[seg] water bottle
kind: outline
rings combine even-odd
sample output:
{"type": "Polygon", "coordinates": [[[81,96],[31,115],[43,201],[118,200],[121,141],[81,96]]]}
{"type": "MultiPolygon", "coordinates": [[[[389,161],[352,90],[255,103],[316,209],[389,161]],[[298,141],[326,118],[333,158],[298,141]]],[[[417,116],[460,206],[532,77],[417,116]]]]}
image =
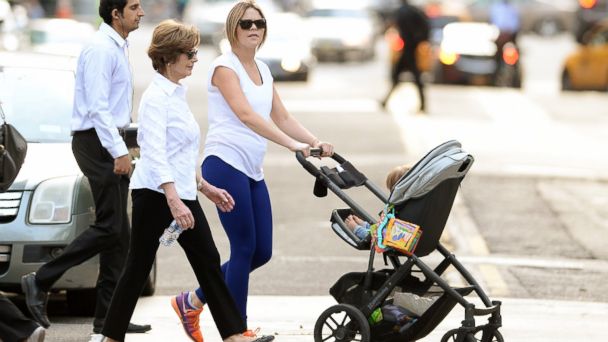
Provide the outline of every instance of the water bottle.
{"type": "Polygon", "coordinates": [[[163,233],[159,239],[160,244],[167,247],[173,245],[176,240],[177,240],[179,236],[183,231],[183,229],[177,224],[175,220],[173,220],[169,226],[165,229],[163,233]]]}

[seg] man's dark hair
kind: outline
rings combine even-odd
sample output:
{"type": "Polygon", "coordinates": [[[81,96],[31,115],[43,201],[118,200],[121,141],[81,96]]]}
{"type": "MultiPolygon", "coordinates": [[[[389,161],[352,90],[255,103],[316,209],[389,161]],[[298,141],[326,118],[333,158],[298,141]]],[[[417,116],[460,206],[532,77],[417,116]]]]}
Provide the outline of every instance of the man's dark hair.
{"type": "Polygon", "coordinates": [[[123,14],[123,11],[127,3],[127,0],[100,0],[99,9],[99,14],[100,16],[106,24],[111,25],[112,19],[112,12],[115,8],[119,13],[123,14]]]}

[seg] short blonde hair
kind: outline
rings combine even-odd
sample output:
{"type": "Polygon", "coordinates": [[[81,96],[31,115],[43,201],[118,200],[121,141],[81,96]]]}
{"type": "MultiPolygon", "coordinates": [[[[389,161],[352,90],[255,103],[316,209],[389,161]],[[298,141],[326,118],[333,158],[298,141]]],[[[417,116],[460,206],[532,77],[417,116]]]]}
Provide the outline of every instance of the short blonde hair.
{"type": "Polygon", "coordinates": [[[157,71],[162,74],[166,73],[167,64],[175,62],[180,54],[190,51],[198,46],[200,42],[200,35],[198,30],[195,26],[186,24],[180,23],[172,19],[161,21],[154,29],[151,43],[148,49],[148,55],[152,61],[153,68],[157,71]]]}
{"type": "Polygon", "coordinates": [[[401,177],[407,173],[410,169],[411,167],[408,165],[402,165],[394,168],[387,174],[386,181],[386,185],[387,189],[392,190],[401,177]]]}
{"type": "MultiPolygon", "coordinates": [[[[239,21],[244,15],[247,9],[252,8],[258,11],[261,17],[265,19],[263,12],[254,0],[242,0],[237,3],[230,11],[227,17],[225,27],[226,32],[226,36],[231,45],[231,46],[235,46],[238,41],[237,36],[237,32],[239,21]]],[[[265,41],[267,36],[267,32],[268,28],[266,27],[264,31],[260,45],[258,47],[262,46],[265,41]]]]}

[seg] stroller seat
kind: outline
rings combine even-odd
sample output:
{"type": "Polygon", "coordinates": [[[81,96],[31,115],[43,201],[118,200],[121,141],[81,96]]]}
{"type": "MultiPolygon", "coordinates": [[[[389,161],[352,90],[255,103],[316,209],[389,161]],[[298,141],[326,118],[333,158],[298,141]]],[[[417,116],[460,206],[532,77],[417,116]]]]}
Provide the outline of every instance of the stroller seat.
{"type": "MultiPolygon", "coordinates": [[[[385,200],[386,205],[394,205],[395,215],[399,219],[417,224],[424,231],[416,249],[416,256],[421,257],[427,255],[435,250],[448,218],[459,186],[461,182],[473,163],[474,159],[471,155],[463,151],[459,142],[451,140],[436,147],[421,159],[405,174],[398,180],[390,195],[385,200]]],[[[350,208],[334,209],[330,218],[332,230],[341,238],[350,245],[359,250],[366,250],[370,248],[371,237],[361,240],[350,231],[344,221],[349,214],[357,214],[350,208]]],[[[370,225],[376,222],[371,220],[370,225]]]]}

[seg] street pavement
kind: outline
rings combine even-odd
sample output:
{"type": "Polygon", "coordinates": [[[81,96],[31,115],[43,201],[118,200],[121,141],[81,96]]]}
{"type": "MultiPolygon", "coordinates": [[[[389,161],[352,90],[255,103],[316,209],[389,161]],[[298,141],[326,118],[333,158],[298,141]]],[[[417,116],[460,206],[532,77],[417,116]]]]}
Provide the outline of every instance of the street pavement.
{"type": "MultiPolygon", "coordinates": [[[[492,253],[493,246],[488,246],[488,241],[480,230],[478,219],[471,214],[471,208],[460,195],[454,205],[446,233],[449,242],[460,255],[459,259],[467,266],[493,300],[502,300],[502,310],[503,326],[500,330],[506,341],[576,341],[599,342],[608,340],[608,330],[605,323],[608,318],[608,301],[532,299],[522,296],[512,296],[513,291],[500,268],[500,264],[521,265],[542,268],[554,267],[592,269],[606,272],[606,262],[602,260],[578,260],[548,257],[527,259],[524,254],[518,258],[511,256],[503,258],[492,253]]],[[[250,328],[261,327],[260,334],[273,334],[278,342],[313,342],[313,330],[317,319],[324,310],[337,303],[329,296],[292,296],[278,295],[274,296],[254,295],[249,298],[248,320],[250,328]]],[[[170,296],[161,295],[140,299],[132,321],[152,324],[153,329],[145,334],[130,334],[126,341],[187,341],[180,324],[169,304],[170,296]]],[[[399,124],[404,143],[409,154],[422,155],[439,140],[444,139],[440,134],[442,126],[439,119],[410,112],[405,114],[393,112],[393,120],[399,124]]],[[[439,341],[445,332],[458,327],[465,314],[458,305],[437,328],[421,341],[439,341]]],[[[469,138],[467,147],[481,152],[478,159],[482,173],[503,174],[513,172],[513,168],[496,169],[491,161],[486,162],[491,155],[491,147],[478,144],[469,138]]],[[[221,341],[208,309],[202,314],[201,325],[206,341],[221,341]]],[[[563,175],[564,170],[557,163],[551,168],[527,168],[537,175],[547,174],[555,176],[563,175]]],[[[572,170],[578,178],[594,178],[601,172],[603,164],[594,169],[572,170]]],[[[60,336],[53,336],[54,331],[49,331],[49,341],[61,341],[60,336]]],[[[402,97],[411,99],[408,93],[412,89],[405,88],[402,97]]],[[[477,317],[477,325],[483,324],[486,317],[477,317]]],[[[479,304],[473,294],[466,299],[479,304]]],[[[392,105],[403,109],[398,103],[392,105]]]]}
{"type": "MultiPolygon", "coordinates": [[[[429,87],[428,94],[431,114],[415,114],[416,96],[413,87],[406,85],[397,92],[389,104],[390,115],[383,115],[368,93],[376,85],[371,79],[367,87],[347,87],[361,82],[357,75],[374,75],[373,65],[356,66],[356,72],[340,77],[330,73],[316,73],[317,82],[308,89],[287,86],[280,90],[286,106],[298,114],[303,121],[335,120],[341,127],[313,127],[320,137],[329,137],[368,175],[380,181],[387,169],[405,158],[393,144],[399,139],[408,156],[416,160],[437,144],[455,137],[477,159],[454,205],[445,233],[451,248],[493,300],[502,300],[503,334],[506,341],[608,341],[608,291],[607,287],[608,259],[602,232],[606,229],[608,160],[600,153],[588,153],[593,146],[608,146],[608,136],[596,129],[598,112],[582,111],[570,114],[581,95],[566,94],[560,98],[524,95],[513,90],[444,88],[440,86],[429,87]],[[557,236],[584,238],[570,249],[563,250],[565,243],[547,243],[549,230],[554,228],[551,241],[557,236]],[[385,126],[394,122],[400,131],[400,138],[378,136],[385,126]],[[527,239],[511,239],[510,233],[523,230],[534,236],[527,239]],[[505,196],[511,181],[517,186],[514,197],[505,196]],[[349,89],[348,99],[340,99],[335,89],[349,89]],[[549,203],[548,208],[530,202],[535,199],[549,203]],[[489,204],[507,209],[504,213],[493,211],[489,204]],[[356,132],[335,140],[340,131],[356,132]],[[495,196],[478,197],[484,192],[496,192],[495,196]],[[545,108],[560,116],[554,121],[545,108]],[[528,209],[521,212],[515,210],[517,204],[528,209]],[[541,216],[545,221],[530,220],[535,215],[541,216]],[[362,137],[374,137],[373,145],[362,137]]],[[[352,269],[352,265],[365,265],[365,256],[352,256],[336,246],[341,241],[326,236],[327,221],[322,222],[323,231],[312,234],[299,226],[320,226],[311,213],[336,207],[331,196],[312,207],[293,189],[300,189],[312,181],[286,168],[294,165],[293,156],[274,146],[269,146],[268,170],[280,170],[268,180],[274,198],[298,204],[287,206],[277,205],[276,245],[272,263],[252,275],[248,317],[250,328],[260,327],[263,334],[274,334],[277,341],[291,342],[311,341],[315,322],[323,310],[337,303],[327,293],[327,280],[352,269]],[[312,272],[323,272],[323,281],[315,279],[312,272]],[[309,246],[318,246],[319,250],[311,251],[309,246]]],[[[140,299],[132,321],[154,325],[149,333],[128,335],[127,341],[188,341],[169,304],[169,294],[193,287],[192,277],[188,278],[173,259],[182,257],[162,249],[159,253],[159,295],[140,299]]],[[[90,328],[89,318],[78,322],[55,316],[46,341],[79,341],[90,328]],[[78,337],[70,339],[67,332],[78,330],[78,337]]],[[[464,315],[458,306],[424,341],[439,341],[446,331],[458,327],[464,315]]],[[[206,342],[221,341],[207,309],[201,322],[206,342]]],[[[608,114],[606,98],[585,94],[583,104],[608,114]]],[[[186,80],[192,85],[190,94],[204,94],[203,71],[186,80]]],[[[220,233],[214,235],[221,251],[229,250],[220,233]]],[[[137,82],[147,84],[146,73],[137,71],[137,82]]],[[[134,68],[149,68],[149,64],[135,63],[134,68]]],[[[218,226],[213,214],[208,216],[213,226],[218,226]]],[[[365,208],[375,208],[375,204],[365,203],[365,208]]],[[[208,214],[214,211],[203,203],[208,214]]],[[[197,114],[203,110],[192,105],[197,114]]],[[[135,32],[146,36],[150,32],[135,32]]],[[[452,284],[460,279],[450,278],[452,284]]]]}
{"type": "MultiPolygon", "coordinates": [[[[506,341],[542,342],[567,341],[608,342],[608,329],[605,324],[608,313],[608,303],[596,303],[569,301],[563,301],[499,298],[503,303],[502,308],[503,326],[500,330],[506,341]]],[[[330,296],[251,296],[249,300],[249,328],[261,327],[260,334],[275,335],[275,341],[286,342],[310,342],[314,340],[313,329],[318,316],[327,308],[336,303],[330,296]]],[[[170,296],[155,296],[140,299],[133,318],[133,322],[146,322],[153,325],[153,329],[145,334],[129,334],[126,340],[132,342],[143,341],[187,341],[179,321],[170,306],[170,296]]],[[[448,316],[430,335],[420,341],[439,341],[445,332],[458,327],[465,314],[457,306],[448,316]]],[[[209,311],[205,310],[201,317],[201,328],[206,342],[221,341],[209,311]]],[[[477,318],[478,325],[484,322],[477,318]]]]}

